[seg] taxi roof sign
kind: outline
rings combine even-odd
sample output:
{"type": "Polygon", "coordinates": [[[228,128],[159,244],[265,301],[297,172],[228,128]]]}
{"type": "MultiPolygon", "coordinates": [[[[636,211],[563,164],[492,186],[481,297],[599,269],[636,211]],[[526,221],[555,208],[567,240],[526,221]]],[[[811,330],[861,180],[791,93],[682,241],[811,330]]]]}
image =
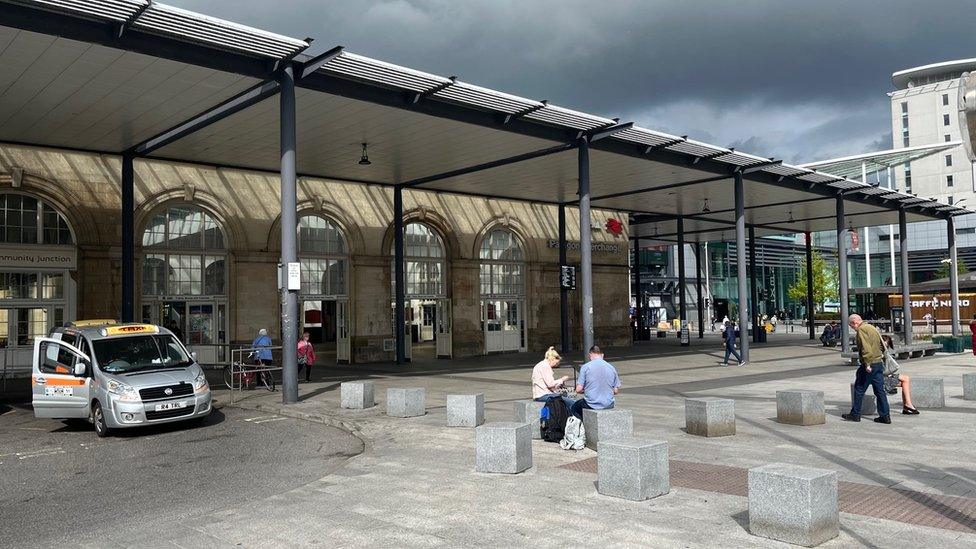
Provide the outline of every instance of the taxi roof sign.
{"type": "Polygon", "coordinates": [[[150,324],[128,324],[124,325],[107,327],[103,331],[105,336],[122,335],[141,333],[158,333],[159,329],[158,326],[150,324]]]}
{"type": "Polygon", "coordinates": [[[78,320],[66,323],[66,327],[88,327],[92,326],[113,325],[117,323],[114,319],[88,319],[84,320],[78,320]]]}

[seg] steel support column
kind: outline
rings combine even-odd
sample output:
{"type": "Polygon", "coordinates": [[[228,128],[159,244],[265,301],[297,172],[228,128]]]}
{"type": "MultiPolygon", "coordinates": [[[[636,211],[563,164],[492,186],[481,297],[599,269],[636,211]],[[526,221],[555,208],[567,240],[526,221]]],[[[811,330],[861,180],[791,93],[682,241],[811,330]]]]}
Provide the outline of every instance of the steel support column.
{"type": "Polygon", "coordinates": [[[845,233],[845,216],[844,199],[839,195],[836,199],[836,228],[838,263],[840,315],[842,352],[846,353],[850,351],[849,328],[847,319],[849,314],[848,283],[848,274],[847,253],[845,233]]]}
{"type": "Polygon", "coordinates": [[[395,360],[398,365],[406,362],[405,349],[405,281],[404,258],[404,235],[402,187],[396,186],[394,190],[394,206],[393,210],[394,222],[394,297],[395,303],[394,307],[395,315],[394,323],[395,339],[395,360]]]}
{"type": "Polygon", "coordinates": [[[578,140],[578,184],[580,224],[580,247],[582,312],[582,336],[584,359],[594,341],[593,310],[592,281],[592,265],[590,195],[589,168],[589,144],[585,137],[578,140]]]}
{"type": "Polygon", "coordinates": [[[677,226],[677,268],[680,329],[686,325],[687,321],[686,287],[685,264],[685,248],[683,218],[679,216],[676,220],[677,226]]]}
{"type": "MultiPolygon", "coordinates": [[[[569,325],[569,289],[564,287],[560,283],[560,324],[561,346],[562,353],[566,354],[570,351],[572,346],[569,325]]],[[[560,278],[562,277],[561,272],[562,267],[567,266],[566,210],[566,206],[560,203],[558,212],[559,250],[560,278]]]]}
{"type": "Polygon", "coordinates": [[[699,339],[704,338],[704,299],[702,293],[702,244],[697,242],[695,246],[696,264],[696,287],[698,318],[698,331],[699,339]]]}
{"type": "Polygon", "coordinates": [[[134,299],[135,287],[134,226],[134,159],[132,154],[124,154],[122,158],[121,177],[122,260],[122,297],[121,320],[125,322],[131,322],[135,320],[135,303],[134,299]]]}
{"type": "Polygon", "coordinates": [[[749,264],[748,271],[750,295],[750,305],[752,328],[752,342],[758,342],[760,325],[759,314],[759,302],[756,269],[756,253],[755,230],[753,226],[748,227],[749,249],[749,264]]]}
{"type": "Polygon", "coordinates": [[[643,314],[641,300],[641,287],[640,283],[641,265],[639,237],[635,236],[633,250],[634,258],[632,270],[634,275],[635,314],[636,322],[636,326],[635,341],[639,341],[643,339],[643,314]]]}
{"type": "Polygon", "coordinates": [[[736,251],[737,273],[737,295],[739,312],[738,317],[740,333],[739,338],[741,357],[744,362],[749,362],[749,346],[747,334],[749,314],[746,281],[746,249],[744,203],[744,185],[741,173],[735,172],[734,177],[734,196],[736,227],[736,251]]]}
{"type": "Polygon", "coordinates": [[[280,85],[280,156],[281,160],[280,173],[281,241],[282,287],[281,291],[282,361],[282,401],[286,404],[298,402],[298,369],[296,349],[298,337],[298,290],[289,289],[287,273],[289,264],[297,262],[297,162],[296,153],[297,133],[294,67],[290,63],[282,69],[279,79],[280,85]]]}
{"type": "Polygon", "coordinates": [[[899,234],[901,279],[903,306],[903,334],[905,343],[910,344],[912,340],[912,323],[910,297],[908,244],[907,217],[905,209],[899,209],[899,234]]]}
{"type": "Polygon", "coordinates": [[[812,236],[810,232],[805,232],[806,248],[806,283],[807,315],[809,335],[810,340],[815,339],[815,305],[814,300],[812,248],[812,236]]]}
{"type": "Polygon", "coordinates": [[[959,292],[957,259],[957,248],[955,234],[955,225],[953,216],[947,219],[947,231],[950,267],[950,291],[951,313],[951,332],[954,337],[959,335],[960,316],[959,299],[959,292]]]}

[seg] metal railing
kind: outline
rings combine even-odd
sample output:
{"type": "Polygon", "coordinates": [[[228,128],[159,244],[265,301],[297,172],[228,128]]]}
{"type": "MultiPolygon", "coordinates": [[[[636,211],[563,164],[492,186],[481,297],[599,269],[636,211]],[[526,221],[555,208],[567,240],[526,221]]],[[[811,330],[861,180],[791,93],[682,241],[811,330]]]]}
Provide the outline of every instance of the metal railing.
{"type": "Polygon", "coordinates": [[[234,402],[235,391],[243,392],[245,385],[244,381],[249,373],[258,377],[263,372],[267,372],[269,376],[274,376],[275,372],[283,370],[282,366],[274,366],[274,364],[282,364],[282,346],[276,346],[257,348],[249,346],[230,350],[230,362],[225,368],[224,381],[230,391],[230,403],[234,402]],[[258,363],[257,353],[268,350],[272,352],[271,365],[263,365],[258,363]]]}

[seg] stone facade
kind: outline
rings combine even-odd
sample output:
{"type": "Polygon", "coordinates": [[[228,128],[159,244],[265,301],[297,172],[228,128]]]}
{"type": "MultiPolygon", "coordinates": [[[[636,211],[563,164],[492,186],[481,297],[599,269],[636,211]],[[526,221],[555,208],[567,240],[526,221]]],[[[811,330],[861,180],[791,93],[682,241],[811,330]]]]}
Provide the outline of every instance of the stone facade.
{"type": "MultiPolygon", "coordinates": [[[[136,317],[140,317],[142,234],[152,217],[170,205],[192,204],[206,211],[222,226],[225,245],[226,344],[250,343],[259,329],[266,328],[277,343],[280,339],[280,311],[276,270],[280,246],[278,174],[156,160],[135,160],[136,317]]],[[[452,308],[451,356],[460,357],[486,353],[480,278],[480,245],[487,234],[496,229],[512,231],[522,246],[524,261],[523,313],[525,350],[539,352],[559,343],[560,322],[558,272],[557,207],[553,205],[489,199],[417,190],[404,191],[405,221],[425,223],[442,239],[446,253],[445,296],[452,308]]],[[[121,266],[120,157],[0,143],[0,192],[17,192],[41,198],[58,208],[72,226],[78,250],[78,269],[72,273],[77,285],[76,318],[118,318],[121,308],[121,266]],[[13,189],[13,170],[23,169],[21,185],[13,189]]],[[[348,249],[347,292],[350,359],[353,363],[392,360],[391,265],[393,191],[390,187],[303,177],[298,182],[298,216],[313,214],[328,219],[341,229],[348,249]]],[[[592,216],[594,252],[595,341],[606,346],[631,345],[628,315],[628,253],[626,215],[595,209],[592,216]],[[614,235],[603,228],[610,217],[622,220],[625,227],[623,235],[614,235]]],[[[580,293],[570,293],[570,321],[576,346],[580,345],[580,293]]],[[[567,207],[567,240],[579,242],[578,210],[567,207]]],[[[570,265],[579,262],[579,252],[571,248],[567,254],[570,265]]]]}

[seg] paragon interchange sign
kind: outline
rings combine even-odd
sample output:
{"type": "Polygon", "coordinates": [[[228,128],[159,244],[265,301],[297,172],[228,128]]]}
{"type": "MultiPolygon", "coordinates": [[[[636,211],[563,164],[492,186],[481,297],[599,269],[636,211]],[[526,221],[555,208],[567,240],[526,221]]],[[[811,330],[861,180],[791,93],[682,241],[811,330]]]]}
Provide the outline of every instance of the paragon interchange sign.
{"type": "MultiPolygon", "coordinates": [[[[610,253],[620,253],[620,248],[617,244],[607,243],[591,243],[591,251],[596,251],[610,253]]],[[[572,241],[567,241],[566,250],[574,251],[579,250],[581,246],[579,242],[572,241]]],[[[548,242],[548,248],[559,248],[559,239],[550,239],[548,242]]]]}

